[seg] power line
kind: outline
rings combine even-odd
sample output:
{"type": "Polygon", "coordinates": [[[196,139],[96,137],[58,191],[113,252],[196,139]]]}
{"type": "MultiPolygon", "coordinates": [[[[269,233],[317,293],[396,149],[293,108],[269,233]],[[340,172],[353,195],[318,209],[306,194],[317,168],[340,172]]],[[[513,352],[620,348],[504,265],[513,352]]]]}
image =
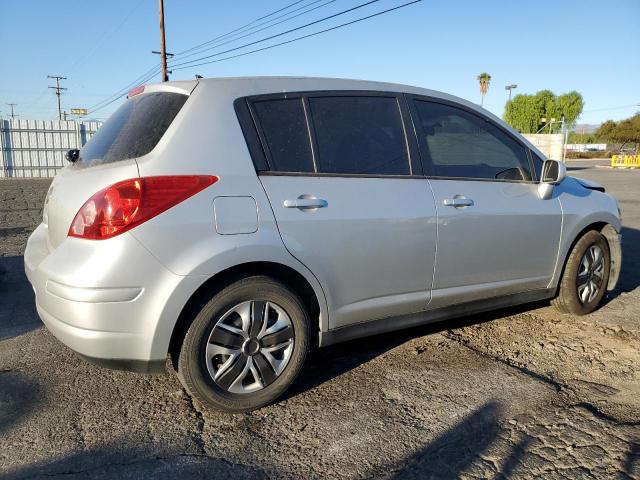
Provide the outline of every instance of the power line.
{"type": "MultiPolygon", "coordinates": [[[[119,99],[132,88],[144,83],[154,76],[159,71],[158,67],[154,67],[147,71],[126,86],[92,106],[88,107],[89,112],[100,110],[110,105],[119,99]]],[[[262,20],[284,11],[307,0],[297,0],[281,8],[255,19],[250,22],[208,41],[174,54],[177,56],[189,52],[240,31],[262,20]]],[[[311,2],[301,8],[311,5],[316,2],[311,2]]]]}
{"type": "MultiPolygon", "coordinates": [[[[378,1],[380,0],[372,0],[355,7],[293,29],[246,44],[232,49],[189,61],[170,65],[171,68],[176,67],[175,70],[179,70],[218,62],[235,58],[255,53],[291,43],[318,35],[341,28],[400,9],[419,2],[422,0],[415,0],[360,18],[329,28],[282,42],[271,45],[265,47],[218,59],[194,64],[194,62],[227,53],[277,37],[289,33],[354,10],[378,1]]],[[[106,99],[89,108],[89,113],[93,113],[97,111],[105,108],[121,98],[125,93],[135,86],[143,84],[151,78],[157,73],[158,68],[154,67],[123,88],[106,99]]],[[[270,14],[255,20],[245,25],[251,25],[262,19],[279,12],[275,11],[270,14]]],[[[300,3],[300,0],[280,9],[279,11],[300,3]]],[[[177,56],[198,47],[197,46],[175,54],[177,56]]],[[[239,30],[244,27],[240,27],[234,31],[239,30]]]]}
{"type": "Polygon", "coordinates": [[[136,79],[109,96],[93,105],[88,108],[89,111],[94,111],[102,107],[103,104],[109,104],[118,99],[123,95],[127,93],[132,88],[141,84],[145,82],[157,74],[160,70],[160,66],[153,66],[144,73],[136,78],[136,79]]]}
{"type": "MultiPolygon", "coordinates": [[[[158,68],[154,67],[147,71],[126,86],[99,102],[88,108],[89,112],[101,110],[119,99],[132,88],[136,86],[144,83],[151,79],[157,72],[158,68]]],[[[194,50],[204,45],[209,44],[214,41],[228,36],[254,24],[264,19],[286,10],[307,0],[298,0],[272,12],[255,19],[248,23],[208,41],[174,54],[177,56],[194,50]]],[[[321,0],[316,1],[303,6],[302,8],[307,7],[321,0]]],[[[289,14],[299,9],[286,13],[289,14]]],[[[198,61],[197,59],[192,61],[198,61]]]]}
{"type": "Polygon", "coordinates": [[[367,6],[371,4],[379,2],[381,0],[370,0],[367,2],[363,3],[329,16],[320,19],[277,34],[272,35],[240,46],[229,49],[199,58],[185,62],[174,63],[170,66],[175,67],[182,66],[192,62],[197,62],[206,59],[232,52],[253,45],[297,31],[307,27],[339,16],[367,6]]]}
{"type": "MultiPolygon", "coordinates": [[[[149,70],[122,89],[100,102],[88,108],[89,112],[94,112],[102,109],[110,105],[116,101],[125,93],[135,86],[144,83],[156,74],[156,66],[153,69],[149,70]]],[[[253,21],[245,25],[250,25],[262,19],[266,18],[297,4],[304,0],[300,0],[253,21]]],[[[273,36],[248,44],[250,45],[264,41],[275,37],[273,36]]],[[[276,35],[277,37],[304,27],[296,27],[298,28],[276,35]]],[[[180,54],[198,47],[197,45],[196,47],[174,54],[177,56],[180,54]]],[[[380,0],[372,0],[362,6],[366,5],[380,0]]],[[[190,62],[196,62],[202,59],[201,58],[192,60],[190,62]]],[[[348,12],[346,11],[334,15],[331,17],[348,12]]],[[[358,6],[348,10],[349,11],[361,7],[358,6]]],[[[248,45],[244,45],[237,48],[243,48],[248,45]]],[[[214,55],[218,55],[227,52],[222,52],[214,55]]],[[[327,17],[321,21],[331,18],[327,17]]],[[[244,27],[239,27],[236,31],[244,27]]],[[[175,65],[183,65],[181,63],[175,65]]],[[[314,24],[313,22],[308,25],[314,24]]]]}
{"type": "Polygon", "coordinates": [[[139,77],[140,79],[132,83],[128,86],[117,93],[111,96],[108,101],[104,101],[97,104],[88,111],[89,115],[103,109],[117,101],[124,95],[132,88],[145,83],[155,76],[159,71],[159,67],[154,67],[151,72],[145,77],[139,77]]]}
{"type": "MultiPolygon", "coordinates": [[[[250,28],[231,35],[230,36],[235,38],[228,39],[224,41],[214,41],[222,38],[218,37],[202,44],[198,47],[189,50],[198,50],[185,55],[181,55],[181,58],[187,58],[218,47],[238,40],[244,38],[286,22],[310,12],[316,10],[336,1],[338,0],[329,0],[322,4],[306,10],[295,15],[290,15],[319,2],[323,0],[315,0],[308,4],[264,22],[259,23],[250,28]],[[213,43],[215,44],[202,48],[200,47],[213,43]],[[283,17],[288,17],[276,22],[275,21],[283,17]],[[266,25],[264,28],[257,28],[262,26],[262,25],[266,25]]],[[[222,36],[223,37],[228,36],[229,34],[222,36]]]]}
{"type": "Polygon", "coordinates": [[[307,0],[298,0],[296,1],[268,14],[253,20],[250,22],[244,25],[212,39],[208,41],[204,42],[200,44],[177,53],[176,55],[181,55],[191,51],[225,37],[254,24],[255,23],[287,9],[300,3],[307,0]]]}
{"type": "Polygon", "coordinates": [[[105,42],[109,38],[122,28],[122,27],[142,4],[146,0],[140,0],[112,30],[105,29],[97,40],[87,52],[86,54],[80,56],[67,70],[73,72],[80,65],[94,54],[105,42]]]}
{"type": "Polygon", "coordinates": [[[635,103],[637,104],[622,105],[624,106],[609,107],[596,109],[588,110],[583,111],[582,113],[586,113],[604,111],[617,110],[630,108],[635,107],[640,107],[640,103],[635,103]]]}
{"type": "Polygon", "coordinates": [[[253,50],[215,60],[174,68],[174,70],[179,70],[223,61],[255,53],[291,43],[318,35],[366,20],[417,3],[421,2],[423,0],[414,0],[395,7],[391,8],[363,17],[332,27],[282,42],[253,50]]]}

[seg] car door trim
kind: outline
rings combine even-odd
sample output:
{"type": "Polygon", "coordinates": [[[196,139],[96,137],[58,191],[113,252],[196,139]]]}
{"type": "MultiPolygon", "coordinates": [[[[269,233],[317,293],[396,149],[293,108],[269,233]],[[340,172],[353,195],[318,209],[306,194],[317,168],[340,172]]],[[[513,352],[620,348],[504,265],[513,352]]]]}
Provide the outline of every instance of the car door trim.
{"type": "Polygon", "coordinates": [[[556,293],[556,288],[547,288],[468,302],[407,315],[390,317],[355,324],[319,333],[319,346],[321,347],[356,339],[414,327],[479,313],[552,298],[556,293]]]}

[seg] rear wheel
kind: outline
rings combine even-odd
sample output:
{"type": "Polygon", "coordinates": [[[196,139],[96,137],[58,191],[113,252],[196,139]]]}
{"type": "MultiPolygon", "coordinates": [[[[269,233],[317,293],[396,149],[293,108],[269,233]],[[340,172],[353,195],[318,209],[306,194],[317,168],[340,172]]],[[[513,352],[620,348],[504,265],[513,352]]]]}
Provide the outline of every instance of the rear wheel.
{"type": "Polygon", "coordinates": [[[256,276],[241,280],[227,287],[214,296],[195,317],[185,336],[178,360],[178,375],[185,388],[203,404],[216,409],[232,412],[249,411],[273,402],[292,384],[303,366],[309,346],[309,322],[307,312],[300,298],[284,285],[268,277],[256,276]]]}
{"type": "Polygon", "coordinates": [[[552,302],[560,311],[577,315],[584,315],[590,313],[596,309],[605,295],[609,277],[610,267],[610,253],[607,241],[603,235],[596,231],[588,231],[575,245],[568,258],[560,284],[558,296],[552,302]]]}

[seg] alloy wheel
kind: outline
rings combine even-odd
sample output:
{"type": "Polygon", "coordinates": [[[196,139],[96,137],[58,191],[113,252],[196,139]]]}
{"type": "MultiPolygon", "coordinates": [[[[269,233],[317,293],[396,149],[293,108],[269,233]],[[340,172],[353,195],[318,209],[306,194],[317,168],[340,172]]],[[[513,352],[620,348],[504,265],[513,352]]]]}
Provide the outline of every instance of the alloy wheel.
{"type": "Polygon", "coordinates": [[[585,252],[582,257],[580,263],[577,276],[577,286],[578,296],[582,304],[587,304],[592,302],[597,296],[603,286],[604,272],[604,255],[602,249],[597,245],[591,245],[585,252]]]}

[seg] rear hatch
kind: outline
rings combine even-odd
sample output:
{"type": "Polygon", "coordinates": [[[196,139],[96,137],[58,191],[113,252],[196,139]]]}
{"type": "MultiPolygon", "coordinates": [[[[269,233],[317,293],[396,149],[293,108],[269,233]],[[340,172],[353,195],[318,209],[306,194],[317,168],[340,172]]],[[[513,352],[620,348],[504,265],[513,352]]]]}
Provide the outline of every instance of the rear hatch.
{"type": "Polygon", "coordinates": [[[139,173],[136,159],[150,153],[161,139],[186,101],[196,82],[178,82],[169,84],[157,85],[136,89],[135,95],[131,94],[128,99],[100,128],[81,150],[78,161],[63,168],[53,180],[45,201],[43,216],[43,222],[48,225],[49,249],[54,249],[66,238],[73,219],[79,210],[90,197],[99,191],[119,181],[138,177],[139,173]]]}

